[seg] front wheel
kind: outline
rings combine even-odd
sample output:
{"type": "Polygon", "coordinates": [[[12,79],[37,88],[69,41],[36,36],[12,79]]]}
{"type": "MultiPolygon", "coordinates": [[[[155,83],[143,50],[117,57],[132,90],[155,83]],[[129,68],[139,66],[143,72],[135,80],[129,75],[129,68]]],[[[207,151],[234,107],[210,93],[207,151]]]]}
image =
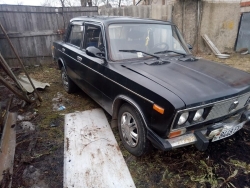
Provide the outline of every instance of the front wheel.
{"type": "Polygon", "coordinates": [[[140,115],[137,110],[132,107],[131,105],[127,104],[123,104],[119,110],[118,117],[118,127],[120,136],[123,144],[126,149],[132,154],[136,156],[141,156],[147,153],[151,150],[152,146],[150,142],[146,137],[146,133],[147,131],[142,119],[140,115]]]}

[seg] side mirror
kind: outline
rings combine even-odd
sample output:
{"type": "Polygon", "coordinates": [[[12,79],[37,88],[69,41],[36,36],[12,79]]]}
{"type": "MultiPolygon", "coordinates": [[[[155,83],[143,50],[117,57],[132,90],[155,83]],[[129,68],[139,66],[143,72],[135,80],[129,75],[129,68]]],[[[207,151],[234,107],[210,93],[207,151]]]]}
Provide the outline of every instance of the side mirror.
{"type": "Polygon", "coordinates": [[[91,47],[87,47],[86,50],[86,54],[90,56],[99,58],[104,59],[105,59],[105,53],[101,51],[99,51],[101,50],[93,46],[89,46],[91,47]]]}
{"type": "Polygon", "coordinates": [[[190,44],[187,44],[187,46],[189,49],[190,50],[194,49],[193,48],[190,44]]]}

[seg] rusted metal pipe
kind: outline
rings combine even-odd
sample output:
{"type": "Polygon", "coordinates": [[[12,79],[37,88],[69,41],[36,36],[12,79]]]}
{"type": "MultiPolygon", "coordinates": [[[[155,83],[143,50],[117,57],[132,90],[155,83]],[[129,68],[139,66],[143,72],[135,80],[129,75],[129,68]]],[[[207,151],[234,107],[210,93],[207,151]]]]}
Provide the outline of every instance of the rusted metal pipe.
{"type": "Polygon", "coordinates": [[[0,64],[4,70],[13,80],[17,85],[18,87],[22,92],[23,96],[24,96],[28,99],[30,98],[27,96],[27,92],[26,91],[20,83],[11,69],[5,60],[2,56],[0,52],[0,64]]]}
{"type": "Polygon", "coordinates": [[[0,26],[3,33],[5,34],[6,38],[8,41],[11,48],[15,54],[19,62],[19,63],[21,66],[27,77],[35,92],[40,102],[42,102],[42,99],[39,94],[34,85],[27,72],[21,60],[16,51],[9,38],[4,28],[0,22],[0,26]]]}
{"type": "Polygon", "coordinates": [[[23,87],[19,82],[11,69],[5,60],[2,56],[0,52],[0,64],[6,73],[14,80],[17,85],[19,89],[21,89],[24,95],[26,95],[26,92],[23,87]]]}
{"type": "Polygon", "coordinates": [[[23,96],[23,95],[19,93],[19,91],[10,84],[1,76],[0,77],[0,82],[9,89],[16,95],[21,99],[29,103],[30,103],[34,102],[28,98],[26,97],[28,96],[23,96]]]}
{"type": "MultiPolygon", "coordinates": [[[[14,80],[14,77],[7,67],[6,67],[4,62],[2,61],[1,56],[1,52],[0,54],[0,65],[2,69],[3,67],[4,72],[12,79],[14,80]]],[[[18,87],[19,87],[19,86],[18,85],[18,87]]]]}

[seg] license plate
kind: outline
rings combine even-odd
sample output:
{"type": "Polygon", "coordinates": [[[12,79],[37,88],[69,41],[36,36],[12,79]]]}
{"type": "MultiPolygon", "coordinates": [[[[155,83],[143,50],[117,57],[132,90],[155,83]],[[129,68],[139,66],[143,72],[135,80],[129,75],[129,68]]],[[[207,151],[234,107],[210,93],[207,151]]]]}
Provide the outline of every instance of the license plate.
{"type": "Polygon", "coordinates": [[[239,124],[230,128],[225,127],[224,129],[223,127],[223,129],[219,135],[214,136],[214,139],[213,137],[212,142],[223,139],[224,138],[228,137],[232,135],[236,132],[242,128],[245,122],[243,122],[239,124]]]}

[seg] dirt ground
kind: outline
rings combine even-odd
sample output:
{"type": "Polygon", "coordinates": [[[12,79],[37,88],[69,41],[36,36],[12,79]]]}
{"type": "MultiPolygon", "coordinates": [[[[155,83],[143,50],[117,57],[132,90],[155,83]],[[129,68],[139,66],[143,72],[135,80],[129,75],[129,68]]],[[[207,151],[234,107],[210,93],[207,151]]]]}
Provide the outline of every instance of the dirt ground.
{"type": "MultiPolygon", "coordinates": [[[[32,117],[27,119],[34,126],[29,126],[27,130],[21,128],[23,121],[18,121],[17,140],[13,179],[12,187],[48,187],[59,188],[63,187],[63,164],[64,122],[64,114],[77,111],[82,111],[94,108],[99,108],[99,106],[83,92],[79,91],[73,94],[67,94],[62,87],[60,77],[60,71],[55,69],[55,67],[52,63],[48,66],[27,69],[32,77],[40,81],[50,83],[50,87],[38,91],[44,100],[39,107],[35,105],[26,106],[22,108],[18,101],[14,104],[11,110],[16,112],[24,117],[32,117]],[[67,109],[60,111],[52,111],[58,108],[60,104],[64,105],[67,109]]],[[[250,126],[243,126],[245,127],[233,136],[210,144],[207,151],[201,152],[192,146],[177,149],[168,152],[154,151],[146,157],[137,158],[128,153],[121,144],[118,134],[117,128],[113,128],[114,133],[130,171],[137,188],[138,187],[149,188],[160,187],[193,187],[240,187],[245,188],[250,187],[250,126]]],[[[242,56],[235,54],[231,58],[224,60],[218,59],[211,55],[198,55],[204,58],[221,62],[233,67],[250,72],[250,55],[242,56]]],[[[1,100],[7,98],[9,92],[5,89],[1,89],[1,100]]],[[[109,122],[111,117],[107,115],[109,122]]]]}

